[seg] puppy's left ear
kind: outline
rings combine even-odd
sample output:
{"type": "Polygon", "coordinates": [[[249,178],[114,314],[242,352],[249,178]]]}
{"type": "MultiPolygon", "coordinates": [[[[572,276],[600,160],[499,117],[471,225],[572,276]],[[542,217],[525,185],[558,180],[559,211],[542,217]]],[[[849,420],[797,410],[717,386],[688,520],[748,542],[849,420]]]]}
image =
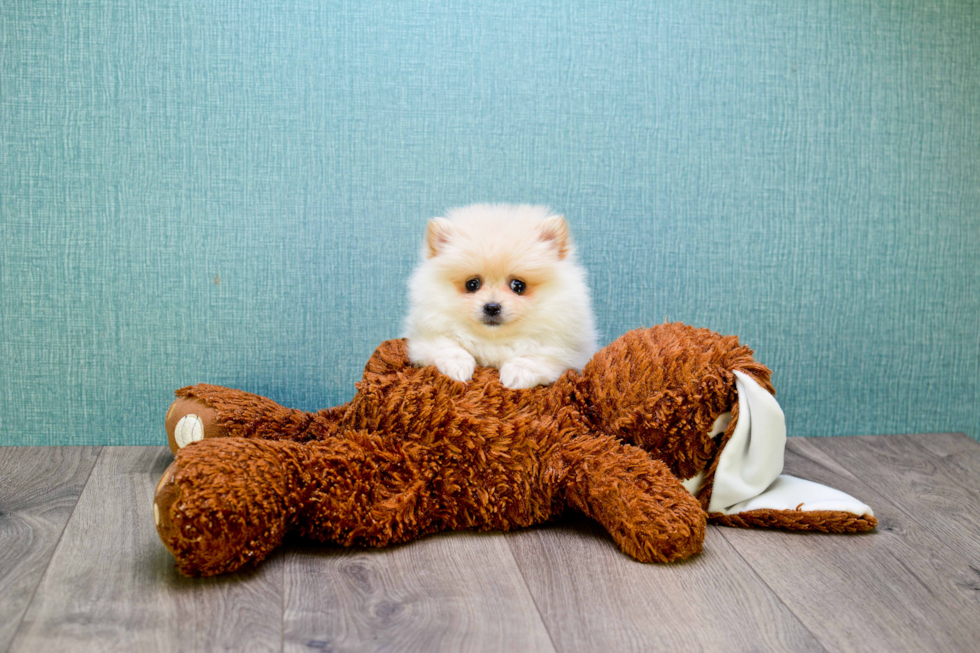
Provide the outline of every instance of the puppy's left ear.
{"type": "Polygon", "coordinates": [[[541,241],[553,246],[557,252],[559,260],[563,260],[568,255],[570,248],[570,239],[568,226],[564,216],[551,216],[542,221],[538,226],[538,234],[541,241]]]}

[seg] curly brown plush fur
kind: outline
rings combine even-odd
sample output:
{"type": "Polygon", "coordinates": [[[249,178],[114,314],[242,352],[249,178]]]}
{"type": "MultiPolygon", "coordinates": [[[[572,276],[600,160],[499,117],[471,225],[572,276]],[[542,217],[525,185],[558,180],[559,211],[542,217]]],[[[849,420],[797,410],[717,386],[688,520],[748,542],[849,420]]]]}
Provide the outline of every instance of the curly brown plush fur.
{"type": "Polygon", "coordinates": [[[715,418],[735,405],[734,370],[743,370],[771,392],[770,374],[736,339],[675,323],[628,333],[598,353],[580,374],[569,370],[553,385],[526,390],[504,389],[494,369],[480,368],[468,384],[452,380],[431,367],[412,367],[403,340],[385,341],[368,361],[354,398],[344,405],[312,413],[285,408],[263,397],[215,386],[199,385],[182,389],[167,416],[167,430],[177,458],[160,480],[154,506],[160,536],[185,575],[204,576],[232,571],[266,557],[289,532],[344,545],[381,546],[451,529],[508,530],[548,521],[570,508],[599,521],[622,551],[639,560],[666,562],[685,558],[702,550],[711,477],[697,500],[678,482],[716,463],[719,442],[707,436],[715,418]],[[173,436],[178,419],[192,412],[203,420],[204,439],[178,451],[173,436]]]}

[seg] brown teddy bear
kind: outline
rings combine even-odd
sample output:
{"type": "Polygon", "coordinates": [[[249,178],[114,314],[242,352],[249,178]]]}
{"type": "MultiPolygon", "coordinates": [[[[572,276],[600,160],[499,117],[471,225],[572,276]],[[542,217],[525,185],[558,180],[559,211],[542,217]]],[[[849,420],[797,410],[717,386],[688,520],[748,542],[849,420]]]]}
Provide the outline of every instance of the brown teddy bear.
{"type": "Polygon", "coordinates": [[[767,370],[734,338],[676,323],[629,332],[597,353],[581,373],[569,370],[553,385],[518,391],[501,386],[496,369],[479,368],[468,383],[458,382],[429,367],[412,367],[403,340],[386,341],[371,356],[353,399],[344,405],[311,413],[286,408],[256,395],[206,384],[180,389],[165,419],[170,443],[177,456],[158,484],[153,509],[159,535],[184,574],[198,577],[228,572],[259,562],[280,544],[287,531],[343,545],[383,546],[450,529],[508,530],[545,522],[572,508],[601,523],[622,551],[643,562],[680,560],[701,551],[707,519],[730,525],[847,532],[872,530],[876,523],[869,507],[831,488],[781,474],[785,430],[767,370]]]}

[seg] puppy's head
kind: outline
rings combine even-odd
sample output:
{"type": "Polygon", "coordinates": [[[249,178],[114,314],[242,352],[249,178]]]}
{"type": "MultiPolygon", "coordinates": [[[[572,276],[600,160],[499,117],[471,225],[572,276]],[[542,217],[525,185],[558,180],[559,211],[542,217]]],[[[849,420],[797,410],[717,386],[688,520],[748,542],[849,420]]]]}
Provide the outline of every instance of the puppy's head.
{"type": "Polygon", "coordinates": [[[451,211],[446,218],[435,218],[428,223],[423,253],[425,265],[432,271],[431,284],[424,291],[435,293],[429,300],[436,300],[452,319],[488,336],[510,332],[536,312],[560,283],[562,265],[571,257],[572,249],[567,224],[562,216],[552,215],[546,207],[491,205],[476,205],[451,211]]]}

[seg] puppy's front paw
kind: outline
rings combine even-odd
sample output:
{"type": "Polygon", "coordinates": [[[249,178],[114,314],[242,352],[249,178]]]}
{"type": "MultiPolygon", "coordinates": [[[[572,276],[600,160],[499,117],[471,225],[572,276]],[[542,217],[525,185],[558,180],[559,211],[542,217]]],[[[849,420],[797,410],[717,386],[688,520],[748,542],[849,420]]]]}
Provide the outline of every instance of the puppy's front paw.
{"type": "Polygon", "coordinates": [[[548,384],[556,380],[543,374],[539,367],[528,361],[520,359],[514,359],[503,364],[500,368],[499,373],[501,384],[510,389],[525,389],[548,384]]]}
{"type": "Polygon", "coordinates": [[[475,370],[476,362],[473,356],[466,352],[459,352],[461,353],[444,356],[436,359],[435,364],[438,370],[442,373],[456,380],[465,382],[470,380],[475,370]]]}

